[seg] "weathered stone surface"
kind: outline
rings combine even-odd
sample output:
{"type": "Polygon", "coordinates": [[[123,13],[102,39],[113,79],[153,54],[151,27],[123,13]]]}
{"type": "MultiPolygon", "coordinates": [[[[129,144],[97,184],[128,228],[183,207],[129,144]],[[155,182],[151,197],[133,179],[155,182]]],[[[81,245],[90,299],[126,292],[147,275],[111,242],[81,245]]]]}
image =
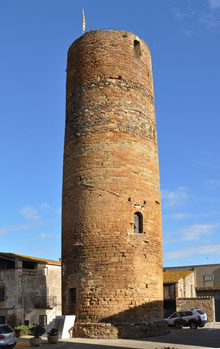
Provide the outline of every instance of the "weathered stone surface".
{"type": "Polygon", "coordinates": [[[108,339],[119,338],[143,338],[162,335],[169,333],[168,326],[166,322],[162,320],[163,321],[157,321],[146,323],[139,324],[123,323],[119,324],[103,323],[77,323],[74,329],[74,336],[84,338],[104,338],[108,339]]]}
{"type": "Polygon", "coordinates": [[[152,315],[163,315],[161,214],[157,140],[155,118],[151,58],[149,50],[146,44],[135,35],[121,31],[92,31],[85,34],[73,43],[68,52],[66,104],[66,121],[63,178],[62,235],[63,293],[63,314],[69,314],[73,311],[70,289],[76,288],[76,323],[120,322],[124,321],[129,322],[142,321],[152,315]],[[143,216],[143,233],[134,233],[134,215],[136,211],[143,216]]]}
{"type": "Polygon", "coordinates": [[[48,323],[53,320],[55,316],[61,314],[61,264],[57,261],[43,260],[38,258],[16,255],[11,253],[5,256],[6,252],[0,255],[0,287],[4,287],[4,299],[1,299],[0,306],[0,315],[5,318],[5,322],[14,327],[19,325],[26,320],[29,321],[30,325],[39,323],[39,315],[46,315],[48,323]],[[31,261],[33,264],[31,269],[24,264],[24,262],[31,261]],[[9,267],[5,264],[8,260],[14,264],[9,267]]]}

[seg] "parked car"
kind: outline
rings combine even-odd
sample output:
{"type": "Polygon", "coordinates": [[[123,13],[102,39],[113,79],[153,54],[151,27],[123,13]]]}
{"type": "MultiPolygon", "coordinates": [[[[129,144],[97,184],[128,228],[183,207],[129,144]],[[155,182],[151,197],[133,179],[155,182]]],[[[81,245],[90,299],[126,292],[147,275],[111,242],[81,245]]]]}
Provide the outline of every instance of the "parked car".
{"type": "Polygon", "coordinates": [[[14,330],[13,331],[12,327],[6,324],[0,324],[0,348],[6,348],[10,349],[14,347],[15,346],[17,341],[14,330]]]}
{"type": "Polygon", "coordinates": [[[205,312],[203,310],[199,309],[191,309],[187,310],[182,310],[174,313],[169,316],[170,317],[163,319],[167,322],[168,326],[174,326],[177,328],[181,328],[184,326],[188,326],[192,329],[197,329],[198,325],[200,327],[204,327],[206,322],[207,322],[207,316],[205,312]]]}

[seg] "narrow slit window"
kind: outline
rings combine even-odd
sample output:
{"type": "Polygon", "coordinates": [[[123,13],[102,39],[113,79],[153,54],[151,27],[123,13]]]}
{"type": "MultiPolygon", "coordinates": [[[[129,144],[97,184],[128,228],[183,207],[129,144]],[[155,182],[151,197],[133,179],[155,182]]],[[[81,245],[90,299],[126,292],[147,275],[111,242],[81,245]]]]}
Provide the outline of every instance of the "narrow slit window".
{"type": "Polygon", "coordinates": [[[0,287],[0,301],[4,301],[5,299],[5,288],[4,287],[0,287]]]}
{"type": "Polygon", "coordinates": [[[71,314],[75,315],[76,313],[76,288],[70,288],[69,291],[69,314],[71,314]]]}
{"type": "Polygon", "coordinates": [[[143,217],[141,213],[140,212],[136,212],[134,215],[134,233],[142,233],[143,231],[143,217]]]}
{"type": "Polygon", "coordinates": [[[136,58],[139,58],[141,54],[140,43],[138,40],[134,40],[134,51],[136,58]]]}

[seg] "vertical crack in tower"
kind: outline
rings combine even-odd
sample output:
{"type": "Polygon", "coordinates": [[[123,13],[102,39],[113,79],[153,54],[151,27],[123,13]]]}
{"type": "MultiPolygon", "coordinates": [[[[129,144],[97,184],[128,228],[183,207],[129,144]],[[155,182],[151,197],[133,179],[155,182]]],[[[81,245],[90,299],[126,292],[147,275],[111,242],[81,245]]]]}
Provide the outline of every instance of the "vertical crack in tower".
{"type": "Polygon", "coordinates": [[[154,103],[151,58],[147,45],[134,34],[121,31],[111,31],[99,30],[86,33],[72,44],[68,53],[66,93],[66,120],[63,177],[62,227],[63,301],[63,314],[76,314],[76,329],[78,335],[93,336],[91,324],[118,324],[139,322],[162,314],[162,247],[160,193],[157,140],[154,103]]]}

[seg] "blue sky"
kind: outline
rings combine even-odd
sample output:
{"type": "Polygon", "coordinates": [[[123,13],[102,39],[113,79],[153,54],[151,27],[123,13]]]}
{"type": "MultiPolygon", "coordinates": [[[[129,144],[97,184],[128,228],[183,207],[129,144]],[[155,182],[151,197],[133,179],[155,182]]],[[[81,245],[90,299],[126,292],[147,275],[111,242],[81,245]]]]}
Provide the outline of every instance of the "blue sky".
{"type": "Polygon", "coordinates": [[[220,0],[138,0],[134,1],[114,0],[108,1],[102,0],[0,0],[0,30],[1,42],[0,75],[0,93],[1,97],[0,110],[1,119],[0,138],[1,179],[0,184],[0,250],[47,258],[56,259],[60,258],[62,168],[65,113],[65,82],[66,56],[68,48],[82,33],[82,8],[85,8],[86,24],[86,31],[93,29],[121,29],[135,33],[148,44],[152,55],[161,183],[163,228],[164,266],[199,264],[220,263],[220,161],[219,157],[220,141],[219,133],[220,125],[220,0]]]}

